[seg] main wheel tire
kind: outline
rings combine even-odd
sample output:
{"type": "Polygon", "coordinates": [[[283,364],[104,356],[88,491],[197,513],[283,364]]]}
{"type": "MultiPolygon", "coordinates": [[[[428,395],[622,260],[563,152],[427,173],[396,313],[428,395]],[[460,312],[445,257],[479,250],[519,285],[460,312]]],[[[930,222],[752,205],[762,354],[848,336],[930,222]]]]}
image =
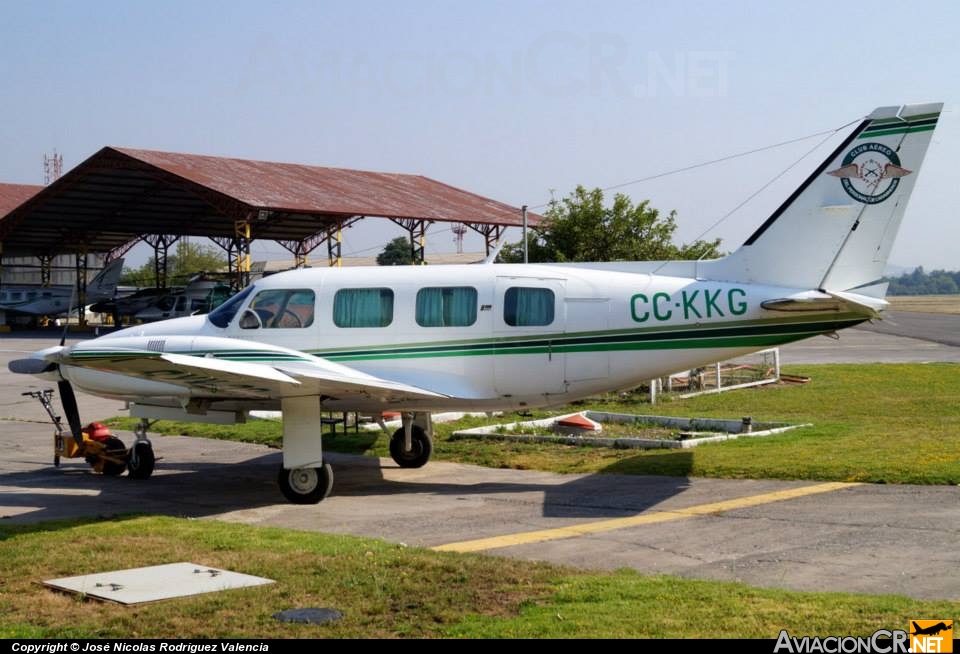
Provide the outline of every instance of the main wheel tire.
{"type": "Polygon", "coordinates": [[[327,462],[316,468],[306,468],[286,469],[281,465],[278,477],[278,484],[282,493],[287,500],[295,504],[316,504],[328,496],[333,486],[333,473],[332,468],[327,462]]]}
{"type": "MultiPolygon", "coordinates": [[[[101,456],[108,455],[114,458],[125,459],[126,451],[126,447],[121,439],[114,437],[109,437],[104,443],[104,449],[101,456]]],[[[107,476],[120,476],[124,471],[127,465],[123,462],[118,462],[104,459],[102,473],[107,476]]]]}
{"type": "Polygon", "coordinates": [[[389,448],[391,456],[396,463],[402,468],[420,468],[428,462],[432,453],[433,445],[432,440],[421,427],[413,425],[411,429],[411,442],[412,448],[409,452],[404,450],[404,429],[400,428],[393,435],[390,441],[389,448]]]}
{"type": "Polygon", "coordinates": [[[133,479],[149,479],[155,467],[155,455],[152,446],[149,442],[139,442],[134,445],[134,451],[127,463],[128,476],[133,479]]]}

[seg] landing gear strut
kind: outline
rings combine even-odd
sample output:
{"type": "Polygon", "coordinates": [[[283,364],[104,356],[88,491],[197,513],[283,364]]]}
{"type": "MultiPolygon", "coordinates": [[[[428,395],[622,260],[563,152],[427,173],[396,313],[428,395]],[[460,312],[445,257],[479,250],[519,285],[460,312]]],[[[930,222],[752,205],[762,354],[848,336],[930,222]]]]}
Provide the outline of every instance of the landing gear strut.
{"type": "Polygon", "coordinates": [[[330,495],[333,483],[333,472],[331,466],[324,460],[322,444],[322,423],[323,415],[320,397],[284,397],[280,403],[283,416],[283,460],[278,475],[278,484],[283,495],[289,502],[296,504],[316,504],[330,495]]]}

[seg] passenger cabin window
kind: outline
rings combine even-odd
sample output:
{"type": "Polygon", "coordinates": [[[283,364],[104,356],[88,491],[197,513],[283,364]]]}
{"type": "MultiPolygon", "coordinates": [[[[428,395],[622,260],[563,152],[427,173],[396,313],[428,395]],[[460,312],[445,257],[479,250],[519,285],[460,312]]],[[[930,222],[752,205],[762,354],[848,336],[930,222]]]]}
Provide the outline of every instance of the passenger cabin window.
{"type": "Polygon", "coordinates": [[[363,288],[359,289],[341,289],[335,294],[333,317],[334,323],[337,327],[346,328],[385,327],[392,323],[394,294],[392,290],[387,288],[363,288]]]}
{"type": "Polygon", "coordinates": [[[314,291],[306,289],[272,289],[259,292],[254,298],[240,320],[240,328],[247,329],[263,327],[268,329],[277,328],[304,328],[309,326],[313,323],[315,298],[314,291]]]}
{"type": "Polygon", "coordinates": [[[477,301],[478,295],[476,289],[471,287],[432,287],[420,289],[417,294],[416,303],[416,322],[423,327],[456,327],[471,326],[476,322],[477,314],[477,301]]]}
{"type": "Polygon", "coordinates": [[[506,324],[512,326],[543,326],[551,324],[554,320],[555,293],[549,288],[512,287],[505,292],[503,317],[506,324]]]}

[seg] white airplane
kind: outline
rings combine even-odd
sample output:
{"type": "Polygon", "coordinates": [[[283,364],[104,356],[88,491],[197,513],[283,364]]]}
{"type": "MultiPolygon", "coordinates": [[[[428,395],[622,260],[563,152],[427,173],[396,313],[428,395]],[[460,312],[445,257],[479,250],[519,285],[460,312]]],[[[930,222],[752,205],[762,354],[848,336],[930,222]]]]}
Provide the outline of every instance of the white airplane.
{"type": "MultiPolygon", "coordinates": [[[[206,316],[194,316],[134,327],[67,347],[55,346],[8,364],[11,370],[58,381],[75,439],[81,425],[71,384],[91,394],[127,401],[134,417],[234,423],[252,409],[281,409],[283,417],[283,460],[278,479],[283,494],[294,503],[316,503],[328,495],[333,472],[322,456],[321,418],[324,411],[402,412],[402,424],[390,441],[391,456],[402,467],[424,466],[432,452],[431,412],[452,409],[490,411],[563,404],[601,392],[637,386],[642,381],[766,348],[842,329],[878,317],[886,305],[880,277],[942,107],[941,103],[879,108],[865,118],[738,250],[720,260],[529,265],[492,264],[428,267],[302,269],[262,278],[206,316]]],[[[144,420],[139,427],[130,470],[138,476],[154,462],[144,420]]]]}
{"type": "MultiPolygon", "coordinates": [[[[4,284],[0,289],[0,310],[42,316],[60,316],[68,313],[78,306],[78,293],[73,285],[54,285],[45,287],[38,284],[4,284]]],[[[107,264],[86,286],[84,300],[88,305],[114,298],[123,267],[123,258],[118,258],[107,264]]]]}

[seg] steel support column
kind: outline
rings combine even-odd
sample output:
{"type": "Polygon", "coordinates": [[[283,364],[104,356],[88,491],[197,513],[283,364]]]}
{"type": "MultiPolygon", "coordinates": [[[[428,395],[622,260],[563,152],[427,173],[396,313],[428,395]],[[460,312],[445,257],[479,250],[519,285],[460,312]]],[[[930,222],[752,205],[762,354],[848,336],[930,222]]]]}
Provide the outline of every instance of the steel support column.
{"type": "Polygon", "coordinates": [[[501,239],[505,228],[503,225],[489,224],[482,224],[464,223],[470,228],[484,236],[485,242],[485,252],[488,256],[492,250],[501,239]]]}
{"type": "Polygon", "coordinates": [[[309,253],[306,249],[306,243],[303,241],[298,241],[295,249],[291,251],[294,256],[294,267],[298,269],[308,267],[308,257],[309,253]]]}
{"type": "Polygon", "coordinates": [[[78,325],[82,327],[86,325],[85,317],[88,258],[86,251],[76,252],[75,259],[76,287],[76,295],[78,303],[77,311],[78,313],[78,325]]]}
{"type": "Polygon", "coordinates": [[[292,254],[294,258],[295,267],[298,268],[308,267],[308,255],[326,240],[328,236],[326,230],[312,235],[306,238],[298,240],[279,240],[278,243],[292,254]]]}
{"type": "Polygon", "coordinates": [[[250,273],[251,263],[250,246],[253,239],[250,222],[247,218],[234,221],[234,235],[230,237],[211,237],[214,242],[226,251],[228,259],[228,270],[232,278],[231,285],[236,290],[244,288],[250,283],[250,273]]]}
{"type": "Polygon", "coordinates": [[[328,263],[330,267],[342,267],[342,241],[343,221],[339,221],[335,224],[331,224],[328,228],[326,241],[328,249],[328,263]]]}
{"type": "Polygon", "coordinates": [[[238,290],[246,287],[250,282],[251,258],[251,228],[249,220],[235,220],[234,227],[234,247],[235,259],[231,261],[230,273],[235,273],[236,286],[238,290]]]}
{"type": "Polygon", "coordinates": [[[55,257],[49,254],[45,254],[37,256],[40,264],[40,285],[43,287],[47,287],[51,286],[52,270],[52,264],[55,257]]]}
{"type": "Polygon", "coordinates": [[[404,228],[408,232],[411,247],[412,265],[423,265],[426,263],[425,258],[425,240],[427,228],[432,221],[417,219],[390,219],[396,224],[404,228]]]}
{"type": "Polygon", "coordinates": [[[151,234],[143,237],[143,240],[153,247],[154,254],[155,274],[155,284],[156,288],[166,288],[168,279],[168,251],[171,246],[178,241],[180,237],[176,235],[166,234],[151,234]]]}

